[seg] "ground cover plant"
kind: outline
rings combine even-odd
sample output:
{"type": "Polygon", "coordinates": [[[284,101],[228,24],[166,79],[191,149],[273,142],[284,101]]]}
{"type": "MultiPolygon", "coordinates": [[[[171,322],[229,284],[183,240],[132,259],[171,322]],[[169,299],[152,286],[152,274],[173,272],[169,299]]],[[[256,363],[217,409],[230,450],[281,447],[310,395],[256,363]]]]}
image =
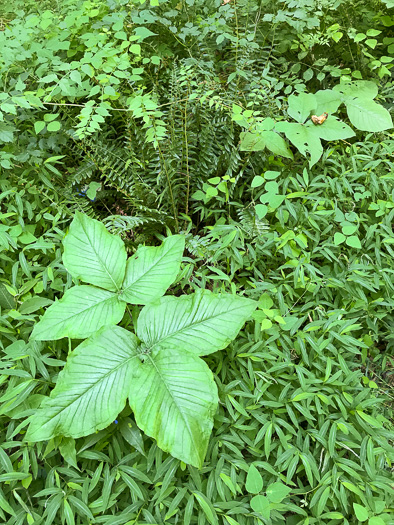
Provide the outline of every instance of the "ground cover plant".
{"type": "Polygon", "coordinates": [[[388,1],[354,1],[157,0],[17,1],[0,5],[0,521],[12,525],[122,525],[393,524],[393,513],[393,216],[393,4],[388,1]],[[71,419],[47,417],[61,395],[67,404],[83,366],[104,365],[123,356],[119,339],[129,348],[138,346],[140,369],[161,354],[172,379],[179,377],[186,395],[194,388],[181,371],[180,361],[197,364],[204,377],[199,404],[207,419],[188,405],[202,443],[188,445],[158,423],[161,387],[154,373],[115,382],[100,394],[106,417],[92,421],[98,412],[76,410],[71,419]],[[194,342],[177,337],[172,360],[163,345],[155,350],[157,331],[169,329],[167,313],[174,308],[176,321],[204,302],[245,305],[222,331],[204,329],[204,356],[194,342]],[[156,420],[138,407],[147,401],[147,390],[156,404],[156,420]],[[109,273],[101,263],[104,253],[112,265],[109,273]]]}

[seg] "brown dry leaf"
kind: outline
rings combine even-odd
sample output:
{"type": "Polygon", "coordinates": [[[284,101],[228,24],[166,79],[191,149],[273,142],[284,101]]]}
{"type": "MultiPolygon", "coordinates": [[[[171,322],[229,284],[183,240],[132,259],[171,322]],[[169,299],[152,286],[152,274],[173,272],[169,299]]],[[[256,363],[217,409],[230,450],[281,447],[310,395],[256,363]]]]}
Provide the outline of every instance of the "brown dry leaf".
{"type": "Polygon", "coordinates": [[[230,3],[231,0],[223,0],[221,4],[221,5],[225,5],[229,3],[230,3]]]}
{"type": "Polygon", "coordinates": [[[321,116],[312,115],[311,118],[312,122],[316,125],[320,125],[324,123],[324,122],[328,117],[328,113],[324,112],[321,116]]]}

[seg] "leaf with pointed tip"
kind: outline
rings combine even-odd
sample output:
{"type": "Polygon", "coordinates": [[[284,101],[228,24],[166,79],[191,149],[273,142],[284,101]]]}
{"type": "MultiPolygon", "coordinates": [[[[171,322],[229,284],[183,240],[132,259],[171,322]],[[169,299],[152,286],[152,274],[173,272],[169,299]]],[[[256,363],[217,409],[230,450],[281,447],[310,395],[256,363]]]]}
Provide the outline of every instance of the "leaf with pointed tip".
{"type": "Polygon", "coordinates": [[[348,116],[352,124],[359,130],[373,132],[379,132],[393,127],[392,119],[389,112],[384,107],[372,100],[365,98],[355,98],[350,96],[346,98],[345,103],[347,110],[348,116]]]}
{"type": "Polygon", "coordinates": [[[222,294],[216,295],[207,291],[179,297],[167,296],[143,308],[138,320],[137,336],[150,348],[172,347],[191,352],[197,355],[206,355],[225,348],[237,335],[246,320],[250,318],[257,305],[255,301],[242,297],[229,294],[222,294]]]}
{"type": "Polygon", "coordinates": [[[139,247],[134,256],[127,261],[126,272],[122,287],[122,292],[119,297],[126,302],[133,304],[147,304],[157,299],[162,296],[175,279],[179,271],[182,255],[184,250],[185,240],[184,236],[179,235],[175,235],[165,239],[161,246],[157,247],[139,247]]]}
{"type": "Polygon", "coordinates": [[[295,120],[300,123],[303,123],[310,115],[312,111],[316,108],[317,104],[315,96],[313,94],[301,93],[298,95],[293,94],[288,97],[288,114],[295,120]]]}
{"type": "Polygon", "coordinates": [[[180,349],[167,347],[158,351],[146,354],[144,363],[140,366],[130,385],[129,401],[139,427],[148,435],[154,438],[161,449],[181,460],[196,467],[201,467],[205,456],[213,423],[213,417],[217,407],[218,399],[217,390],[212,373],[204,361],[195,355],[180,349]]]}
{"type": "Polygon", "coordinates": [[[126,306],[124,302],[119,301],[118,295],[112,292],[91,286],[83,285],[70,288],[65,292],[64,296],[49,307],[34,328],[30,338],[33,340],[56,340],[65,337],[75,338],[80,339],[88,337],[104,326],[115,325],[123,318],[126,306]]]}
{"type": "Polygon", "coordinates": [[[124,277],[126,265],[126,252],[123,241],[118,237],[109,233],[102,223],[77,211],[75,217],[70,226],[70,229],[63,242],[64,246],[63,262],[69,273],[74,277],[86,282],[111,291],[116,291],[120,289],[124,277]]]}
{"type": "Polygon", "coordinates": [[[245,132],[241,133],[241,138],[240,151],[262,151],[265,147],[276,154],[289,158],[293,158],[293,155],[286,142],[279,134],[269,130],[265,131],[263,130],[256,133],[250,132],[245,132]]]}
{"type": "Polygon", "coordinates": [[[78,346],[70,355],[64,368],[59,375],[57,383],[49,398],[46,398],[39,409],[33,416],[25,440],[34,442],[50,439],[57,435],[69,436],[75,438],[88,435],[109,425],[124,407],[129,391],[133,375],[141,364],[137,352],[137,339],[133,334],[118,326],[104,328],[78,346]]]}
{"type": "Polygon", "coordinates": [[[329,114],[335,113],[338,109],[342,102],[341,94],[337,91],[329,90],[320,90],[315,93],[316,105],[314,110],[315,114],[319,116],[325,112],[329,114]]]}
{"type": "Polygon", "coordinates": [[[325,122],[321,125],[316,125],[315,128],[316,132],[321,139],[328,141],[338,140],[342,139],[346,139],[355,136],[354,131],[348,125],[343,122],[338,120],[331,116],[325,120],[325,122]]]}
{"type": "Polygon", "coordinates": [[[305,125],[297,123],[279,122],[276,128],[279,131],[283,131],[287,137],[300,152],[304,157],[308,152],[310,155],[310,159],[309,163],[310,167],[317,163],[323,152],[323,150],[319,136],[315,128],[318,127],[308,123],[305,125]]]}
{"type": "Polygon", "coordinates": [[[371,100],[375,98],[378,94],[378,87],[376,83],[371,81],[361,80],[348,82],[343,81],[333,87],[333,90],[343,97],[344,99],[349,96],[350,97],[354,97],[371,100]]]}

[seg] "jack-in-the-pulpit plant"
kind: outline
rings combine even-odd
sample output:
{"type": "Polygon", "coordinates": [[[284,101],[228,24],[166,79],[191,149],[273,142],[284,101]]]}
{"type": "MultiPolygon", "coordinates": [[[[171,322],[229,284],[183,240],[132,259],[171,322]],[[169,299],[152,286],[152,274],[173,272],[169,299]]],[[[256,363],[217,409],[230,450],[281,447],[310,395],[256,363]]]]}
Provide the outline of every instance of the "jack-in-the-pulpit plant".
{"type": "Polygon", "coordinates": [[[63,337],[88,338],[70,354],[54,389],[32,418],[26,437],[27,441],[48,440],[57,435],[76,437],[86,436],[109,425],[123,409],[128,399],[138,425],[146,434],[154,438],[160,448],[185,462],[198,467],[203,463],[218,401],[217,389],[211,371],[200,357],[225,348],[236,336],[257,305],[251,299],[229,294],[214,294],[206,290],[182,297],[162,296],[178,274],[184,247],[184,238],[180,235],[169,236],[159,247],[139,247],[135,255],[127,259],[125,246],[119,237],[110,234],[102,224],[78,212],[64,240],[64,265],[73,277],[90,284],[71,287],[61,299],[50,306],[32,332],[31,338],[37,340],[55,340],[63,337]],[[147,305],[140,312],[135,335],[118,325],[126,310],[126,303],[147,305]]]}

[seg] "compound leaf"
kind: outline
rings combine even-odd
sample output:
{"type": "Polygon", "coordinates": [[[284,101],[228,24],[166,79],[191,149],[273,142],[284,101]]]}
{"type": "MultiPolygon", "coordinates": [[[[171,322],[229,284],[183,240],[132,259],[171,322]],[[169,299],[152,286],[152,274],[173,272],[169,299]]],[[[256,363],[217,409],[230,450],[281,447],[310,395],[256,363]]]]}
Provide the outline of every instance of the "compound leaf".
{"type": "Polygon", "coordinates": [[[111,291],[119,290],[124,278],[126,263],[126,252],[123,241],[118,237],[109,233],[102,223],[77,211],[75,217],[71,224],[70,229],[63,242],[64,246],[63,262],[66,268],[72,276],[86,282],[111,291]]]}
{"type": "Polygon", "coordinates": [[[180,235],[175,235],[165,239],[161,246],[157,247],[139,247],[134,256],[127,261],[126,274],[122,286],[123,290],[119,298],[131,304],[146,304],[155,300],[162,296],[175,279],[179,271],[181,261],[185,243],[184,237],[180,235]]]}
{"type": "Polygon", "coordinates": [[[145,307],[140,314],[138,321],[137,335],[149,348],[172,347],[191,352],[197,355],[206,355],[225,348],[236,336],[246,320],[250,318],[257,305],[255,301],[246,298],[228,294],[216,295],[206,291],[180,297],[166,296],[145,307]]]}
{"type": "Polygon", "coordinates": [[[108,426],[124,407],[128,394],[133,373],[141,364],[137,356],[137,339],[133,334],[120,327],[115,326],[104,328],[78,346],[70,355],[64,368],[59,375],[57,383],[49,398],[45,399],[40,408],[33,416],[26,437],[27,441],[38,441],[47,440],[57,435],[69,436],[75,438],[87,435],[108,426]]]}
{"type": "Polygon", "coordinates": [[[217,390],[212,373],[204,361],[191,353],[178,349],[168,347],[157,352],[146,354],[144,363],[138,368],[137,376],[133,377],[130,389],[129,397],[130,405],[134,412],[137,424],[146,434],[156,439],[158,446],[175,457],[187,463],[197,467],[201,467],[206,453],[209,438],[213,424],[213,416],[216,410],[218,399],[217,390]]]}
{"type": "Polygon", "coordinates": [[[82,339],[88,337],[104,326],[114,325],[121,321],[126,307],[124,302],[119,301],[118,295],[112,292],[91,286],[82,285],[74,287],[66,291],[64,295],[61,299],[50,306],[40,320],[35,326],[31,336],[32,340],[55,340],[63,337],[78,338],[82,339]]]}

